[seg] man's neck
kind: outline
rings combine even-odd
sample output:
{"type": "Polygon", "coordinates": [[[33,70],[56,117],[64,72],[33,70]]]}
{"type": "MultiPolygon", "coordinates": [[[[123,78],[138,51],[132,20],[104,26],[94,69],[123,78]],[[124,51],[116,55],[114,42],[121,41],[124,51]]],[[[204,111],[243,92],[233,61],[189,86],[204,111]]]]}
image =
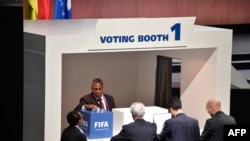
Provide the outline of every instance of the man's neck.
{"type": "Polygon", "coordinates": [[[175,116],[180,113],[183,113],[183,110],[181,109],[177,109],[179,110],[174,111],[174,116],[175,116]]]}
{"type": "Polygon", "coordinates": [[[134,120],[141,119],[143,119],[143,117],[135,117],[134,120]]]}

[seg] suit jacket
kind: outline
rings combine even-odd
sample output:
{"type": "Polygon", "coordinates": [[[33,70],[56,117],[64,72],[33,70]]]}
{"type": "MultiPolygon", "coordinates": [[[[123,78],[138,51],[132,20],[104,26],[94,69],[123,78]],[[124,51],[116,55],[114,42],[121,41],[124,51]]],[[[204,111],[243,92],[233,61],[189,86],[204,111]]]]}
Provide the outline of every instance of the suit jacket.
{"type": "Polygon", "coordinates": [[[227,115],[224,112],[220,111],[219,111],[212,117],[206,120],[206,122],[203,130],[201,136],[201,141],[222,141],[224,140],[223,135],[223,131],[224,125],[231,124],[233,125],[236,124],[234,117],[227,115]]]}
{"type": "Polygon", "coordinates": [[[156,140],[163,141],[199,141],[200,137],[200,131],[198,123],[198,120],[188,116],[187,115],[183,113],[179,113],[174,117],[165,121],[163,128],[160,134],[158,135],[157,136],[156,140]]]}
{"type": "MultiPolygon", "coordinates": [[[[80,98],[79,104],[75,107],[75,110],[81,110],[83,105],[86,104],[94,104],[98,106],[99,108],[100,106],[98,102],[98,100],[96,100],[96,99],[91,92],[90,94],[88,94],[80,98]]],[[[112,108],[116,108],[115,102],[113,96],[107,94],[103,94],[103,95],[105,98],[107,102],[106,104],[108,105],[108,111],[112,111],[112,108]]]]}
{"type": "Polygon", "coordinates": [[[156,128],[157,128],[155,123],[151,123],[142,119],[138,119],[133,122],[129,124],[125,125],[122,126],[122,129],[119,134],[116,135],[111,138],[110,141],[153,141],[156,135],[156,128]]]}
{"type": "Polygon", "coordinates": [[[85,135],[80,131],[80,129],[75,126],[68,126],[68,127],[64,129],[62,134],[61,137],[60,141],[87,141],[87,139],[85,135]]]}

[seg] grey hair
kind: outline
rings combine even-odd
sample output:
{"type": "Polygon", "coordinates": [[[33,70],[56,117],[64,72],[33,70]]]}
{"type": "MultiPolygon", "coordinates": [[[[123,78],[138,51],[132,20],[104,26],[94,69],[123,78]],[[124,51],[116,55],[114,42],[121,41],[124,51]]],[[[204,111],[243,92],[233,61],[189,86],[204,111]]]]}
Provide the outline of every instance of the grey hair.
{"type": "Polygon", "coordinates": [[[145,105],[143,103],[139,102],[135,102],[133,103],[132,103],[130,107],[131,109],[131,113],[136,117],[143,117],[145,113],[145,105]]]}

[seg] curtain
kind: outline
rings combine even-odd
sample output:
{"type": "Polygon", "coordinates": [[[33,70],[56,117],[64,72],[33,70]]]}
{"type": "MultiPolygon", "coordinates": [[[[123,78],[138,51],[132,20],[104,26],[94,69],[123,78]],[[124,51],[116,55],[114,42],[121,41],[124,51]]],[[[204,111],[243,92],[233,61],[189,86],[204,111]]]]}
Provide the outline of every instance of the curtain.
{"type": "Polygon", "coordinates": [[[155,94],[154,105],[157,106],[165,108],[168,108],[168,102],[170,98],[172,95],[172,58],[158,55],[157,58],[156,78],[155,94]]]}

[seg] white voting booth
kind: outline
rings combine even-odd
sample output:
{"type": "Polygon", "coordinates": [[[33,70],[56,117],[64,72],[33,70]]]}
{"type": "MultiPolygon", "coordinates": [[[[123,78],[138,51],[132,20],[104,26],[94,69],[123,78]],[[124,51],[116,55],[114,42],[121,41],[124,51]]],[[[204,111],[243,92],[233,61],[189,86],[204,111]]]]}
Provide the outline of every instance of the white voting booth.
{"type": "MultiPolygon", "coordinates": [[[[159,55],[181,59],[180,89],[183,107],[186,114],[198,119],[200,128],[203,128],[205,121],[209,116],[205,110],[205,104],[208,98],[216,96],[223,102],[222,109],[225,113],[229,113],[230,99],[231,65],[232,41],[232,30],[198,25],[194,25],[195,17],[172,17],[170,18],[144,18],[88,19],[56,20],[24,20],[24,89],[23,140],[28,141],[52,141],[60,140],[61,130],[65,127],[66,121],[66,113],[76,105],[82,95],[89,91],[89,85],[83,86],[83,84],[89,84],[93,77],[101,75],[105,82],[105,90],[110,92],[114,96],[118,106],[114,113],[116,115],[119,111],[119,106],[124,107],[128,107],[133,101],[140,101],[147,105],[154,105],[156,56],[159,55]],[[112,85],[112,88],[107,87],[112,85]]],[[[118,124],[130,122],[126,119],[118,124]]],[[[114,127],[118,125],[117,120],[115,120],[114,127]]],[[[152,120],[152,117],[146,116],[147,119],[152,120]]],[[[130,116],[123,113],[128,119],[130,116]]]]}

